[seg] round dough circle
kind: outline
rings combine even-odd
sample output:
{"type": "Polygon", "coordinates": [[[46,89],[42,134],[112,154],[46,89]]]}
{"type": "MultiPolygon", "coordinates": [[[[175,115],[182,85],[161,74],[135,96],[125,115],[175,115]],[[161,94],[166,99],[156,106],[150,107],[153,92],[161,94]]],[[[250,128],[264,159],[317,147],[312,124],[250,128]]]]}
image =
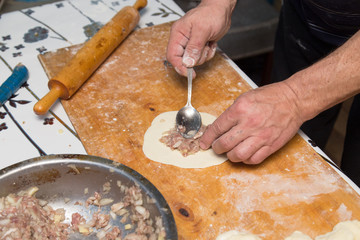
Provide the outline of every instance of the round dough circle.
{"type": "Polygon", "coordinates": [[[312,240],[309,236],[299,231],[294,231],[296,232],[292,232],[294,233],[284,239],[285,240],[312,240]]]}
{"type": "Polygon", "coordinates": [[[223,233],[218,236],[217,236],[216,240],[260,240],[262,239],[253,234],[243,233],[239,232],[235,230],[230,230],[230,231],[223,233]]]}
{"type": "MultiPolygon", "coordinates": [[[[146,132],[144,136],[143,151],[146,157],[154,161],[166,164],[172,165],[183,168],[204,168],[221,164],[227,160],[226,155],[219,155],[214,152],[211,148],[205,151],[200,151],[192,155],[185,157],[177,150],[172,150],[163,143],[158,140],[162,137],[163,133],[169,130],[175,126],[175,122],[177,111],[171,111],[162,113],[155,118],[149,128],[146,132]]],[[[204,125],[209,125],[217,118],[212,115],[205,113],[201,112],[202,121],[204,125]]]]}
{"type": "Polygon", "coordinates": [[[353,239],[355,240],[360,239],[360,223],[357,219],[352,221],[344,221],[337,224],[334,226],[333,231],[323,235],[316,237],[315,240],[340,240],[353,239]]]}

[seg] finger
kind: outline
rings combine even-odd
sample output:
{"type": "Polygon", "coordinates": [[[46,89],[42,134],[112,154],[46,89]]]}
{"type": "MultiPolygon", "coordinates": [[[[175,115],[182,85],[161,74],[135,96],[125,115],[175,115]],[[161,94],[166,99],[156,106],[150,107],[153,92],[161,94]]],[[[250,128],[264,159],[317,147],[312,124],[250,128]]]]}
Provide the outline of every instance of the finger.
{"type": "Polygon", "coordinates": [[[215,55],[217,46],[217,43],[215,42],[210,42],[209,46],[210,48],[210,50],[207,57],[206,61],[208,61],[212,59],[215,55]]]}
{"type": "MultiPolygon", "coordinates": [[[[173,64],[173,61],[183,57],[187,41],[186,37],[181,34],[177,32],[174,32],[176,33],[170,35],[169,41],[167,47],[167,60],[171,63],[173,64]]],[[[172,32],[174,31],[176,30],[172,30],[172,32]]]]}
{"type": "MultiPolygon", "coordinates": [[[[294,130],[296,131],[291,131],[285,138],[280,136],[272,139],[269,135],[265,135],[263,139],[267,139],[269,141],[263,145],[251,158],[246,161],[245,162],[245,163],[252,164],[256,164],[261,162],[275,152],[285,145],[296,133],[298,131],[294,130]]],[[[276,136],[277,134],[273,132],[272,131],[272,135],[276,136]]],[[[297,129],[299,128],[294,128],[297,129]]]]}
{"type": "Polygon", "coordinates": [[[186,68],[182,63],[182,57],[184,52],[184,48],[183,48],[179,45],[177,45],[172,47],[174,48],[167,51],[167,61],[169,61],[176,71],[178,73],[181,75],[186,76],[187,73],[186,68]],[[176,48],[178,49],[173,49],[176,48]]]}
{"type": "Polygon", "coordinates": [[[186,37],[186,33],[181,32],[177,27],[177,23],[174,23],[171,29],[171,32],[169,40],[167,47],[167,53],[166,57],[167,59],[172,65],[178,73],[184,76],[186,76],[186,68],[187,67],[183,66],[182,60],[188,40],[188,37],[186,37]]]}
{"type": "MultiPolygon", "coordinates": [[[[180,60],[180,66],[178,67],[173,68],[175,69],[177,73],[185,77],[187,76],[187,69],[186,67],[182,65],[182,60],[180,60]]],[[[193,71],[193,80],[195,77],[195,75],[193,71]]]]}
{"type": "Polygon", "coordinates": [[[202,53],[200,58],[197,64],[198,65],[202,65],[207,59],[210,51],[210,47],[209,46],[205,46],[202,53]]]}
{"type": "Polygon", "coordinates": [[[189,40],[186,46],[183,60],[183,64],[187,67],[194,67],[199,61],[202,55],[204,49],[206,45],[209,40],[209,34],[207,30],[199,26],[194,26],[192,29],[189,40]]]}
{"type": "MultiPolygon", "coordinates": [[[[176,72],[177,72],[181,75],[185,77],[187,77],[187,70],[189,69],[184,66],[182,64],[181,67],[177,68],[176,66],[175,68],[176,72]]],[[[196,77],[196,72],[193,68],[192,79],[195,79],[196,77]]]]}
{"type": "Polygon", "coordinates": [[[259,160],[259,162],[252,161],[252,157],[263,147],[265,142],[256,137],[250,137],[248,138],[247,138],[227,153],[227,156],[231,162],[243,162],[249,164],[256,164],[260,162],[260,158],[253,159],[255,160],[259,160]]]}
{"type": "Polygon", "coordinates": [[[198,65],[200,65],[209,60],[213,58],[215,54],[216,50],[216,46],[217,46],[216,42],[208,42],[204,48],[203,52],[202,53],[201,58],[199,60],[198,65]]]}
{"type": "Polygon", "coordinates": [[[228,131],[217,139],[212,143],[212,148],[217,154],[221,154],[227,152],[231,150],[240,143],[248,136],[244,135],[246,134],[242,128],[237,125],[233,127],[228,131]]]}
{"type": "Polygon", "coordinates": [[[208,126],[206,130],[200,139],[200,147],[203,149],[208,149],[217,138],[237,124],[237,119],[232,116],[231,111],[231,107],[230,107],[217,118],[212,124],[208,126]]]}
{"type": "Polygon", "coordinates": [[[247,160],[244,161],[244,163],[249,164],[258,164],[262,162],[273,153],[276,152],[269,146],[264,146],[261,148],[255,153],[247,160]]]}

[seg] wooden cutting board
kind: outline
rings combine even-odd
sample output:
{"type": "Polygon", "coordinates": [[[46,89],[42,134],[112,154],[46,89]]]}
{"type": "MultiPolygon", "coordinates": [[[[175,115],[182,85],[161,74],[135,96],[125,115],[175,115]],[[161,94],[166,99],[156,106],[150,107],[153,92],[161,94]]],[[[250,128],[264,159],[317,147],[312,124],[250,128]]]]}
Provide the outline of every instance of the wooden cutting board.
{"type": "MultiPolygon", "coordinates": [[[[338,222],[351,219],[360,219],[360,197],[298,134],[284,147],[261,164],[256,166],[249,166],[227,162],[220,165],[203,169],[184,169],[154,162],[146,158],[142,150],[143,138],[153,119],[162,112],[175,111],[186,105],[187,83],[185,78],[178,75],[165,61],[166,48],[171,23],[138,30],[132,33],[70,100],[64,100],[62,103],[74,126],[88,154],[108,158],[122,163],[136,170],[152,182],[164,196],[172,209],[178,229],[179,239],[214,239],[218,234],[231,230],[246,231],[258,235],[264,239],[275,240],[283,239],[294,231],[299,230],[313,237],[330,231],[338,222]]],[[[213,60],[197,69],[197,77],[193,83],[193,106],[199,110],[218,116],[230,105],[238,95],[252,89],[221,54],[217,53],[213,60]]],[[[76,51],[78,46],[55,51],[38,56],[49,77],[53,76],[76,51]]]]}

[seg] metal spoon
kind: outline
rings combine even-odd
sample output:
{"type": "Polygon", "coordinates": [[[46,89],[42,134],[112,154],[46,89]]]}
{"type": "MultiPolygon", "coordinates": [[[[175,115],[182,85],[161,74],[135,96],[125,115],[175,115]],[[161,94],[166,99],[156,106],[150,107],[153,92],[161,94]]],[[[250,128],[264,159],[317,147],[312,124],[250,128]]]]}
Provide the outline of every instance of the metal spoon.
{"type": "Polygon", "coordinates": [[[199,130],[202,124],[201,117],[200,113],[191,105],[192,82],[192,75],[193,71],[192,67],[187,69],[188,87],[188,97],[187,102],[185,106],[179,110],[176,116],[176,126],[179,133],[185,138],[191,138],[195,136],[195,135],[199,130]]]}

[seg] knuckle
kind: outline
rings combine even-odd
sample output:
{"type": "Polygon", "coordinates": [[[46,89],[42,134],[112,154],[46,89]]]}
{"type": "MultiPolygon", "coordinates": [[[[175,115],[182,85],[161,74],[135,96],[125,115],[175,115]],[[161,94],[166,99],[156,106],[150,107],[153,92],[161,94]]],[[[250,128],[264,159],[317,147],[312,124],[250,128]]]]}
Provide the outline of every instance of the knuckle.
{"type": "Polygon", "coordinates": [[[245,161],[248,160],[251,155],[251,153],[247,150],[243,150],[242,149],[235,151],[235,153],[237,158],[242,160],[243,163],[245,161]]]}
{"type": "Polygon", "coordinates": [[[227,154],[227,155],[229,159],[230,160],[234,162],[246,162],[250,156],[250,153],[247,151],[245,151],[242,149],[237,148],[227,154]]]}
{"type": "Polygon", "coordinates": [[[176,21],[173,23],[170,31],[172,32],[174,31],[178,31],[178,29],[181,29],[181,25],[184,23],[182,23],[183,21],[182,19],[178,19],[180,20],[176,21]]]}
{"type": "Polygon", "coordinates": [[[267,128],[262,129],[262,131],[258,136],[259,141],[260,141],[264,144],[262,145],[272,146],[274,145],[277,139],[279,139],[280,135],[280,134],[275,128],[271,127],[267,128]]]}
{"type": "Polygon", "coordinates": [[[247,123],[248,127],[253,128],[257,128],[262,125],[262,121],[261,118],[257,117],[251,117],[247,118],[247,123]]]}
{"type": "Polygon", "coordinates": [[[237,113],[238,112],[243,112],[247,110],[248,110],[251,105],[251,102],[249,98],[247,93],[242,93],[235,101],[235,105],[237,113]]]}
{"type": "Polygon", "coordinates": [[[216,120],[215,122],[209,125],[208,128],[216,134],[214,135],[218,135],[222,133],[223,131],[221,126],[216,120]]]}
{"type": "Polygon", "coordinates": [[[240,116],[244,116],[249,109],[250,108],[248,108],[240,102],[236,100],[231,107],[227,109],[227,113],[226,117],[228,121],[233,122],[238,122],[238,120],[242,117],[240,116]]]}
{"type": "Polygon", "coordinates": [[[242,105],[241,102],[237,101],[233,104],[232,109],[231,113],[230,111],[229,117],[233,117],[242,113],[245,112],[244,107],[243,103],[242,105]]]}
{"type": "Polygon", "coordinates": [[[272,148],[268,146],[264,146],[252,156],[248,160],[246,163],[249,164],[258,164],[262,162],[273,153],[272,148]]]}
{"type": "Polygon", "coordinates": [[[214,144],[214,150],[216,150],[218,154],[226,152],[230,150],[231,150],[232,146],[232,142],[230,138],[228,137],[220,137],[214,144]]]}

